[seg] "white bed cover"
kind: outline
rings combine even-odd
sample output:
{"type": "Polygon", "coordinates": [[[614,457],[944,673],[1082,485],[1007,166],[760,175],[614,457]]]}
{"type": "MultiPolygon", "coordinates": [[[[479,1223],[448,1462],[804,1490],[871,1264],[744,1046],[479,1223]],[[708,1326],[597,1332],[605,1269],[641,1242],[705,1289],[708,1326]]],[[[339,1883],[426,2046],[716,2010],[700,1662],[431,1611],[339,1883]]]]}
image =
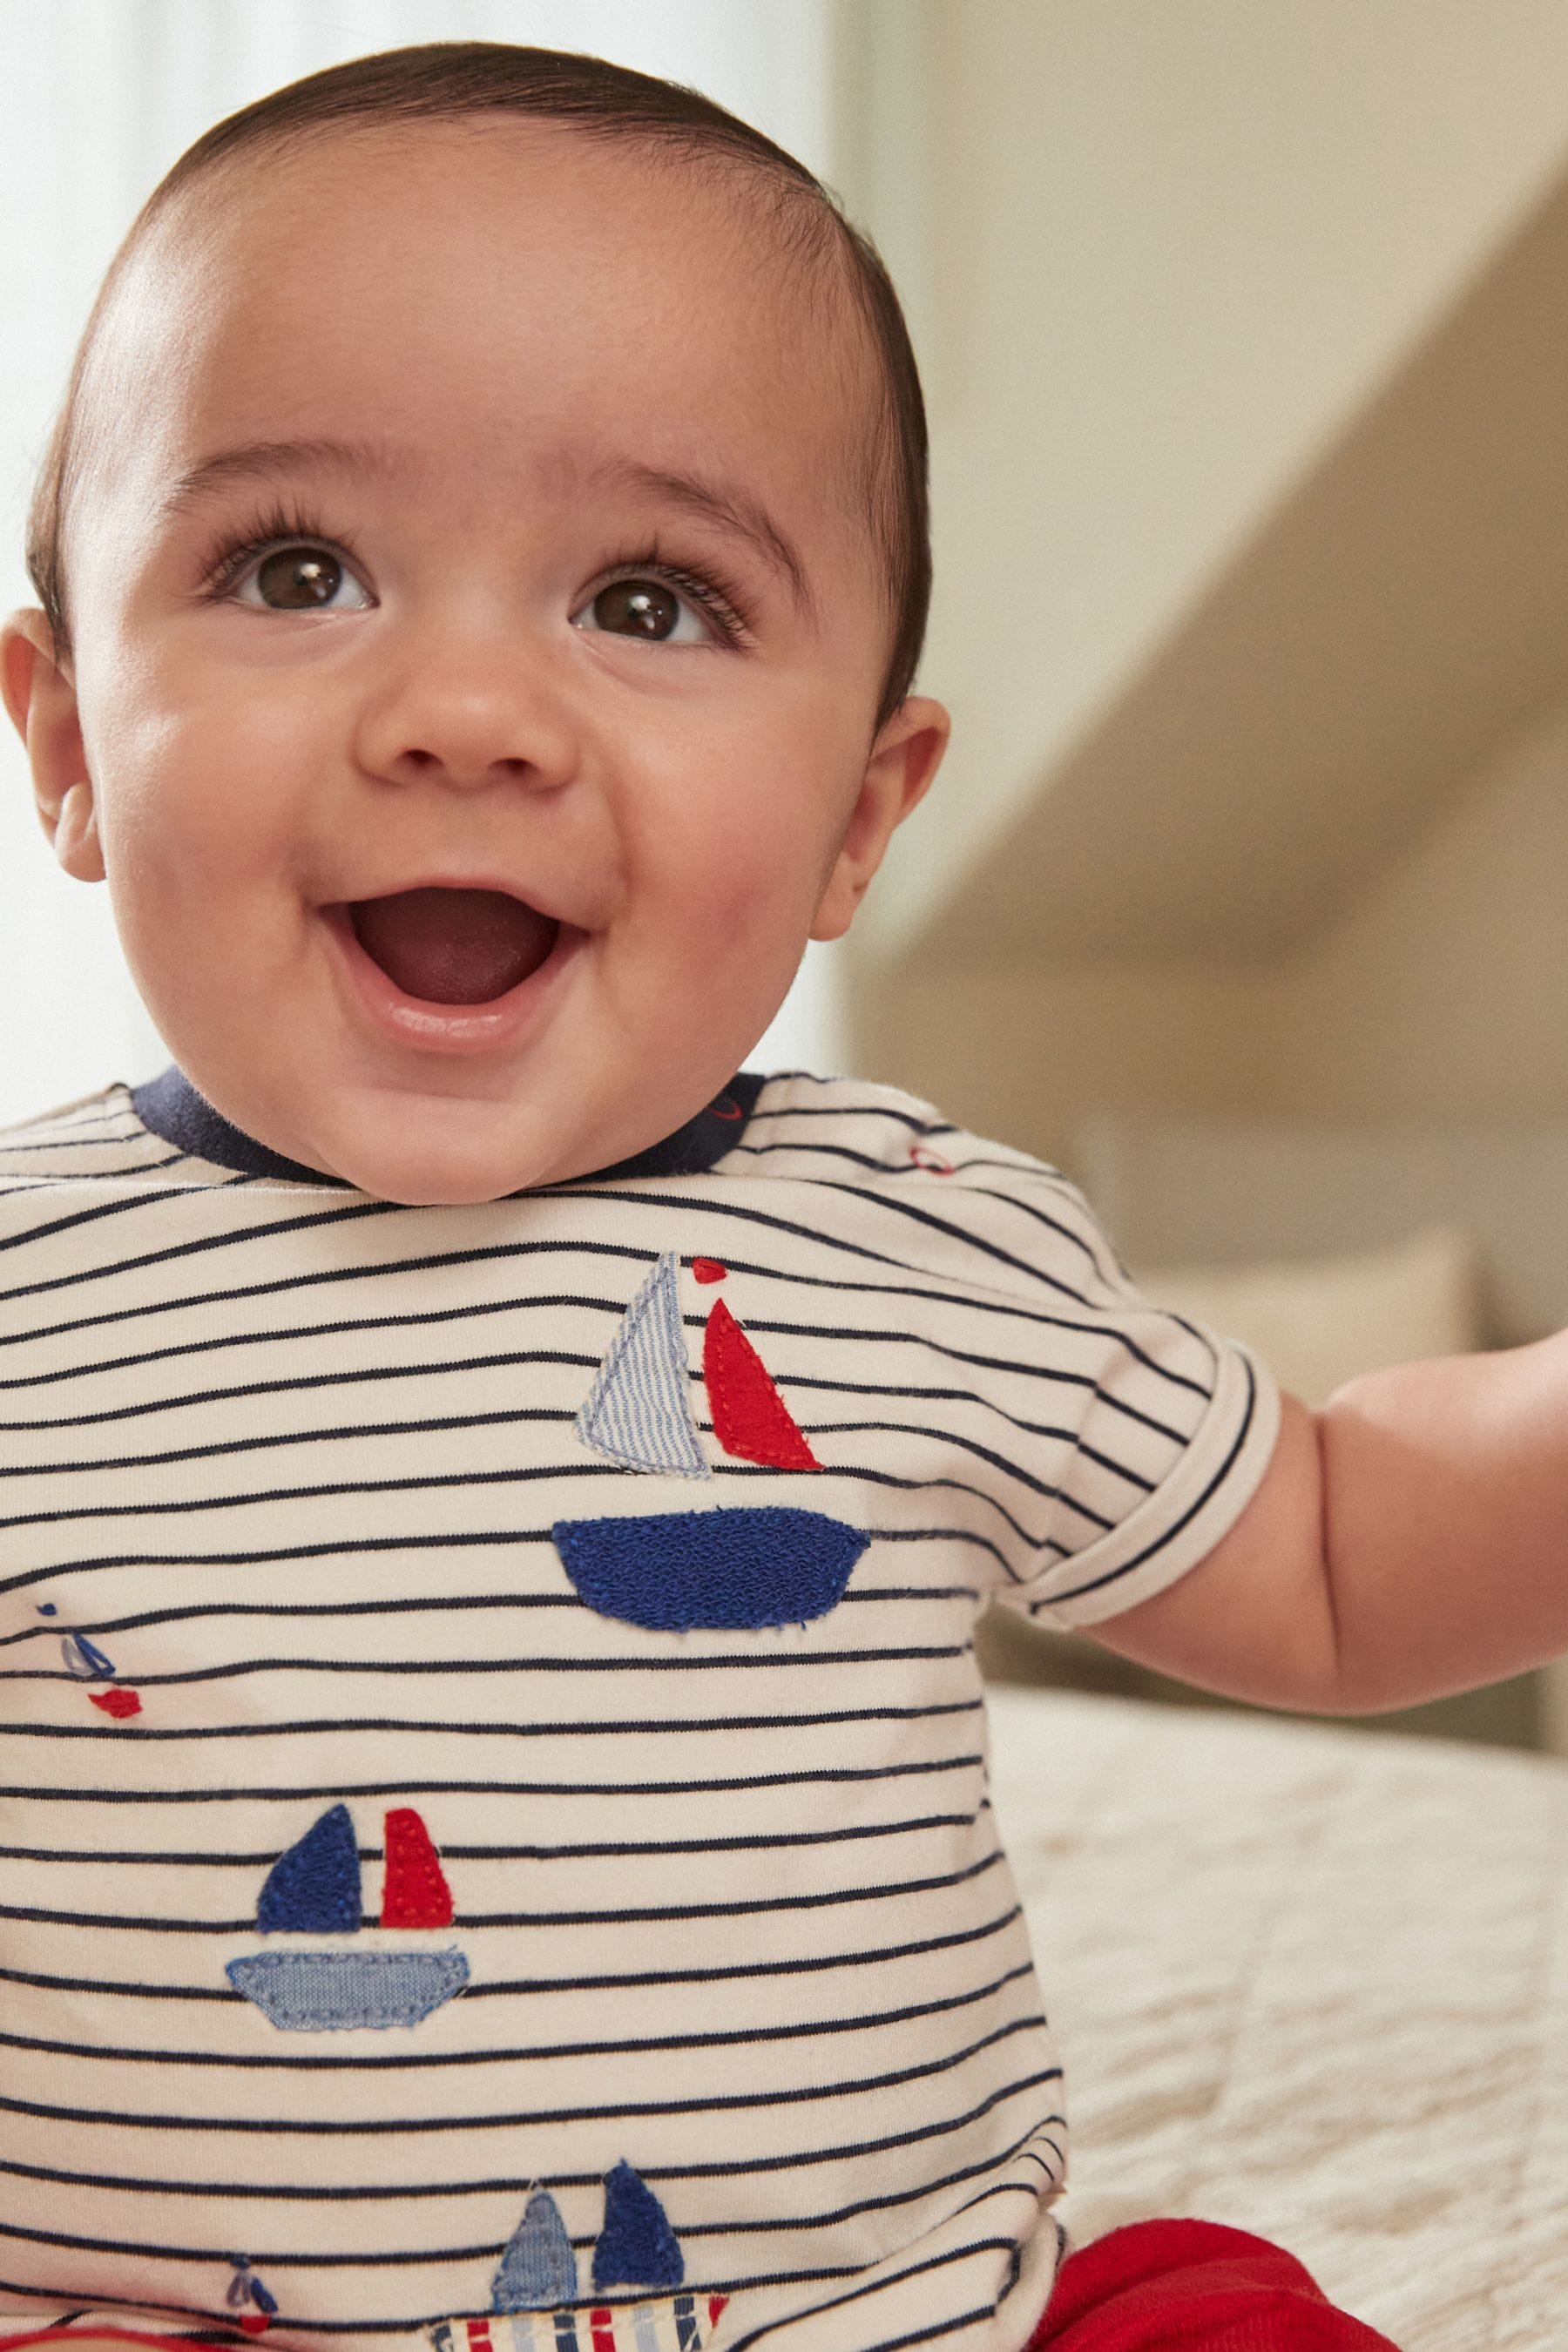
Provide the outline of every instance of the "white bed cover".
{"type": "Polygon", "coordinates": [[[1413,2352],[1545,2352],[1568,2346],[1568,1766],[1516,1753],[1061,1693],[1000,1687],[991,1691],[994,1798],[1028,1914],[1047,2000],[1064,2055],[1074,2160],[1064,2217],[1077,2243],[1147,2214],[1200,2215],[1260,2232],[1298,2252],[1331,2296],[1413,2352]]]}

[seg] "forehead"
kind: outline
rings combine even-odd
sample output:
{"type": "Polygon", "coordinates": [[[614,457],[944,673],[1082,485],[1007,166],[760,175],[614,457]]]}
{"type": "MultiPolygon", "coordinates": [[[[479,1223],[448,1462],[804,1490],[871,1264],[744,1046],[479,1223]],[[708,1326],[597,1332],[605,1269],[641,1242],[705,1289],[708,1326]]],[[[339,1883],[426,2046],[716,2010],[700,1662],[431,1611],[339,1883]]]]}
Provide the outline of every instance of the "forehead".
{"type": "Polygon", "coordinates": [[[795,530],[862,549],[865,521],[848,522],[869,400],[866,335],[834,261],[805,262],[752,175],[547,124],[491,118],[338,132],[244,156],[193,184],[130,266],[105,316],[85,390],[89,468],[104,488],[134,482],[140,495],[226,446],[324,436],[374,445],[446,498],[494,497],[510,482],[536,496],[633,460],[646,469],[721,478],[789,512],[795,530]],[[116,435],[115,417],[136,416],[134,437],[116,435]]]}

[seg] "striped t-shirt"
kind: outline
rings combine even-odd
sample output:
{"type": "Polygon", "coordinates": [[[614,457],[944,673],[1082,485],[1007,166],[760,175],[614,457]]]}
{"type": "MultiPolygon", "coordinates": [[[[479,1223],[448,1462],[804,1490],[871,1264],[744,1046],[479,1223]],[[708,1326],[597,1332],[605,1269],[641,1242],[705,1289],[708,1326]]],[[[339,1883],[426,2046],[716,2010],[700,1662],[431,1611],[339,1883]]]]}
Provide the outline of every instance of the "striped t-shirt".
{"type": "Polygon", "coordinates": [[[1245,1354],[1140,1301],[1072,1187],[1029,1157],[960,1132],[901,1093],[801,1076],[743,1080],[663,1147],[601,1174],[479,1206],[395,1206],[295,1168],[236,1134],[174,1074],[133,1097],[121,1087],[0,1138],[0,2314],[233,2340],[444,2352],[866,2352],[945,2336],[984,2352],[1017,2352],[1050,2293],[1064,2143],[1059,2078],[987,1789],[973,1620],[996,1594],[1047,1623],[1088,1626],[1160,1591],[1208,1553],[1254,1490],[1274,1442],[1274,1392],[1245,1354]]]}

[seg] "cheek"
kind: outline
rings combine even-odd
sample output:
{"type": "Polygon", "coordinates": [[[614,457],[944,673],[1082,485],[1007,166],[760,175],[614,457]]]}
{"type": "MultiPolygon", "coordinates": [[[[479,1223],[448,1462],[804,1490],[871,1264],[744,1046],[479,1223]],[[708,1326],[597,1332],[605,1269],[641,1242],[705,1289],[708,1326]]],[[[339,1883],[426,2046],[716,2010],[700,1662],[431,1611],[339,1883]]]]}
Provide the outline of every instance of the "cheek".
{"type": "Polygon", "coordinates": [[[299,724],[286,697],[248,698],[230,685],[204,691],[184,674],[165,674],[153,660],[113,659],[93,679],[87,744],[112,889],[154,887],[174,898],[196,884],[209,893],[226,873],[238,877],[266,845],[275,853],[291,800],[290,781],[299,772],[299,724]]]}
{"type": "Polygon", "coordinates": [[[704,961],[716,969],[760,963],[770,971],[783,955],[794,963],[822,893],[824,859],[816,848],[811,829],[790,822],[789,803],[781,798],[777,803],[732,804],[686,840],[678,867],[667,869],[665,909],[668,929],[679,942],[701,943],[704,961]]]}
{"type": "Polygon", "coordinates": [[[858,779],[851,746],[825,731],[782,727],[731,736],[727,742],[691,746],[688,761],[668,765],[637,810],[636,856],[648,895],[705,932],[789,933],[810,923],[837,854],[858,779]]]}

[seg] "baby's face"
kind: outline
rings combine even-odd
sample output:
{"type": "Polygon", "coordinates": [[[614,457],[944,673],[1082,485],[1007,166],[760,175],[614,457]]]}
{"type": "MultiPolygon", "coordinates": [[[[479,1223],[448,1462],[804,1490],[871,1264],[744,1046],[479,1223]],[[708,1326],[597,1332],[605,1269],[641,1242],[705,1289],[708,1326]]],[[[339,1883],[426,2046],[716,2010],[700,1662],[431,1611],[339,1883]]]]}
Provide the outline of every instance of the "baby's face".
{"type": "Polygon", "coordinates": [[[893,827],[935,769],[945,725],[937,706],[913,701],[871,741],[889,625],[858,473],[868,364],[850,329],[811,311],[752,206],[635,149],[500,120],[342,137],[212,183],[109,329],[68,552],[75,645],[68,674],[33,664],[34,770],[62,859],[86,879],[106,873],[131,967],[168,1045],[194,1084],[236,1123],[287,1155],[395,1200],[475,1201],[612,1162],[668,1133],[719,1090],[773,1016],[807,938],[842,931],[893,827]]]}

